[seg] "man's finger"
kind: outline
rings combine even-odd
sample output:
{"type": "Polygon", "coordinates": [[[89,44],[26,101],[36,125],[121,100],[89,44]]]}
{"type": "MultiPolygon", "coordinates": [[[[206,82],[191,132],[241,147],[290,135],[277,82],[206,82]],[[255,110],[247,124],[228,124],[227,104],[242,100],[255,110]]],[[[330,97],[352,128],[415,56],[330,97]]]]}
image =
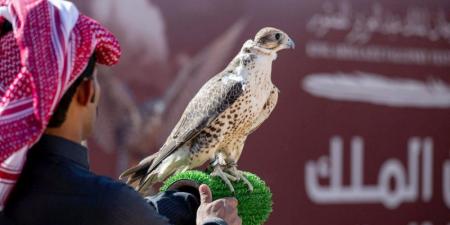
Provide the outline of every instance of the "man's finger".
{"type": "Polygon", "coordinates": [[[227,204],[233,207],[237,207],[238,203],[238,202],[236,198],[228,197],[226,199],[225,197],[226,203],[227,204]]]}
{"type": "Polygon", "coordinates": [[[237,217],[236,225],[241,225],[242,223],[242,219],[239,217],[237,217]]]}
{"type": "Polygon", "coordinates": [[[210,203],[212,200],[212,194],[210,189],[207,185],[203,184],[199,187],[200,198],[201,204],[206,203],[210,203]]]}

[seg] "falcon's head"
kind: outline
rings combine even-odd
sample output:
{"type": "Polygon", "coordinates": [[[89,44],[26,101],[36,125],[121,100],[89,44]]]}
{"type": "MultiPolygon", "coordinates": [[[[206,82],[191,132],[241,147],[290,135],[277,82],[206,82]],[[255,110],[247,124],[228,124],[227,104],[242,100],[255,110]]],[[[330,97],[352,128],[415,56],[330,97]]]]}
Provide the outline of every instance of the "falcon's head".
{"type": "Polygon", "coordinates": [[[276,52],[283,49],[291,48],[295,48],[295,44],[292,40],[287,34],[280,30],[272,27],[266,27],[264,28],[263,28],[257,33],[255,37],[254,42],[258,47],[276,52]]]}

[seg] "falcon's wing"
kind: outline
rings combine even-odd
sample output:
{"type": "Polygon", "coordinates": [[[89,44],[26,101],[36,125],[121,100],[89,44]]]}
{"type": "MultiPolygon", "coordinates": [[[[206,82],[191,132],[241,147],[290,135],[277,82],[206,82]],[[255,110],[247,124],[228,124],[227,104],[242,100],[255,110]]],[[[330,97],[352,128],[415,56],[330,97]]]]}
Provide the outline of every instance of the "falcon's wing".
{"type": "Polygon", "coordinates": [[[227,76],[236,71],[233,70],[226,69],[208,81],[199,91],[187,106],[181,118],[162,147],[158,152],[157,156],[150,167],[147,172],[151,172],[153,170],[168,156],[180,146],[191,139],[196,136],[206,127],[219,116],[219,114],[226,110],[230,105],[234,103],[239,96],[243,93],[243,86],[242,82],[238,80],[228,79],[227,76]]]}

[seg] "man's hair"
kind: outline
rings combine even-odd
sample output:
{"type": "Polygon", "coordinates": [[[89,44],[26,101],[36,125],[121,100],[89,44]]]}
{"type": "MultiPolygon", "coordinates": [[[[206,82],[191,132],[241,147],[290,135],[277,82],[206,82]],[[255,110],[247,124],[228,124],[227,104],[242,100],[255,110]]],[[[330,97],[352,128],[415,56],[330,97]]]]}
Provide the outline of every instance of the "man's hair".
{"type": "Polygon", "coordinates": [[[0,37],[1,37],[11,31],[12,31],[12,26],[10,22],[6,20],[5,21],[4,19],[3,24],[1,24],[0,31],[0,37]]]}
{"type": "Polygon", "coordinates": [[[59,102],[47,126],[47,127],[51,128],[55,128],[60,127],[66,118],[67,111],[75,93],[78,88],[85,78],[92,79],[95,67],[95,53],[90,58],[88,64],[85,69],[82,73],[73,83],[68,89],[59,102]]]}

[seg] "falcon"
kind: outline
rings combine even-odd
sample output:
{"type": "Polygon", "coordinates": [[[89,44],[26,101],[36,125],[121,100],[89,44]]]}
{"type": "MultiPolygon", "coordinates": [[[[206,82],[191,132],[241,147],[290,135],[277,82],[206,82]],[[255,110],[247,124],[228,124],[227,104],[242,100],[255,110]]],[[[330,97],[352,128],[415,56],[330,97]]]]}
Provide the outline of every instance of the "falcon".
{"type": "Polygon", "coordinates": [[[127,183],[131,184],[137,182],[136,189],[143,194],[154,184],[163,181],[172,174],[199,167],[209,161],[212,170],[211,175],[220,177],[228,186],[233,193],[234,191],[231,181],[243,180],[251,192],[254,188],[237,168],[237,163],[241,155],[247,136],[257,129],[269,116],[273,110],[277,102],[279,90],[271,81],[272,62],[276,59],[278,51],[295,47],[294,43],[286,33],[276,28],[266,27],[257,32],[254,40],[247,40],[239,52],[222,72],[217,74],[204,84],[187,106],[181,117],[164,144],[156,153],[142,160],[138,165],[127,170],[120,176],[121,179],[128,177],[127,183]]]}

